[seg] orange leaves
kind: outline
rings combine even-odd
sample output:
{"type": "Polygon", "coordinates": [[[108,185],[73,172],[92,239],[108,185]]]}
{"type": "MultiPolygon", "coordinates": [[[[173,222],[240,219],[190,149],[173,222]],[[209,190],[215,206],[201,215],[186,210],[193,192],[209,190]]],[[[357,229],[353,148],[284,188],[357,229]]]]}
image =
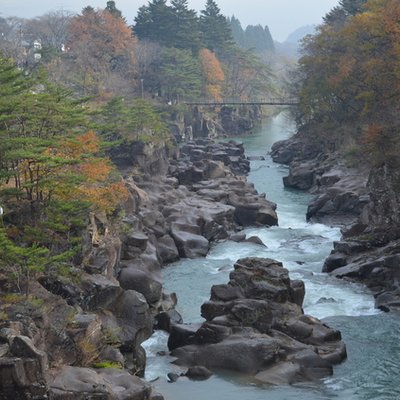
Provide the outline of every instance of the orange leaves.
{"type": "Polygon", "coordinates": [[[366,144],[367,148],[374,148],[379,141],[382,134],[382,126],[377,124],[370,124],[366,129],[364,133],[364,143],[366,144]]]}
{"type": "Polygon", "coordinates": [[[225,75],[223,70],[221,64],[217,58],[214,53],[207,49],[201,49],[199,53],[199,57],[206,85],[205,84],[206,93],[216,100],[221,99],[222,84],[225,78],[225,75]]]}
{"type": "Polygon", "coordinates": [[[76,194],[92,204],[92,208],[110,213],[122,202],[126,200],[128,195],[128,191],[122,182],[113,182],[111,176],[113,169],[109,160],[105,158],[97,156],[96,155],[100,147],[100,140],[94,131],[89,131],[86,133],[78,136],[75,141],[70,143],[70,148],[73,148],[73,154],[81,158],[80,162],[74,168],[81,177],[82,182],[77,188],[76,194]]]}
{"type": "Polygon", "coordinates": [[[101,210],[107,213],[113,212],[117,206],[128,199],[129,193],[123,182],[116,182],[118,183],[113,183],[103,186],[80,186],[79,191],[83,196],[85,198],[92,203],[92,207],[97,210],[101,210]]]}
{"type": "Polygon", "coordinates": [[[90,203],[92,207],[98,210],[102,210],[108,213],[114,211],[115,207],[127,198],[128,194],[127,190],[122,182],[115,182],[112,176],[114,171],[111,163],[107,158],[101,157],[97,154],[100,148],[100,140],[94,131],[88,131],[86,133],[64,140],[56,147],[47,150],[47,156],[53,156],[59,166],[54,166],[48,174],[52,176],[54,183],[48,190],[52,192],[54,196],[64,200],[82,200],[90,203]]]}
{"type": "Polygon", "coordinates": [[[90,182],[102,181],[106,180],[109,176],[112,169],[110,163],[105,159],[97,159],[91,160],[80,165],[79,169],[83,176],[90,182]]]}
{"type": "Polygon", "coordinates": [[[74,80],[78,81],[83,93],[109,96],[109,93],[120,94],[120,82],[124,82],[123,91],[134,87],[136,62],[136,51],[137,41],[133,35],[130,27],[125,23],[124,19],[115,16],[106,10],[93,10],[89,12],[85,12],[72,18],[69,27],[69,54],[73,63],[69,64],[74,74],[74,80]]]}
{"type": "Polygon", "coordinates": [[[77,137],[77,141],[80,146],[81,151],[82,149],[86,152],[94,153],[99,151],[100,145],[100,141],[98,137],[94,131],[93,130],[89,130],[88,132],[77,137]]]}
{"type": "Polygon", "coordinates": [[[214,53],[207,49],[201,49],[199,53],[200,60],[202,65],[204,75],[208,82],[222,82],[225,78],[225,76],[220,63],[214,53]]]}
{"type": "Polygon", "coordinates": [[[99,53],[106,51],[106,54],[114,54],[122,51],[129,45],[134,43],[131,30],[126,24],[123,19],[114,16],[110,13],[104,10],[99,10],[90,13],[86,13],[82,15],[75,16],[70,23],[70,30],[71,36],[69,45],[72,51],[76,47],[78,43],[84,42],[87,44],[91,43],[89,50],[97,47],[99,53]]]}

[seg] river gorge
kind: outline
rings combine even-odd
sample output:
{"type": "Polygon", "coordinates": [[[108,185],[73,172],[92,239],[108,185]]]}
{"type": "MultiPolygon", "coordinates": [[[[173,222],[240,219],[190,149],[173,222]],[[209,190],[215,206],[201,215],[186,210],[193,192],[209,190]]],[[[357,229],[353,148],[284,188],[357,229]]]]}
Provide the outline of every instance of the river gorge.
{"type": "Polygon", "coordinates": [[[400,333],[400,320],[396,314],[386,314],[375,309],[373,295],[361,285],[338,279],[321,272],[324,261],[331,251],[334,241],[341,239],[340,227],[305,222],[305,216],[311,196],[307,193],[283,188],[282,179],[288,172],[288,167],[273,163],[268,153],[273,143],[291,136],[296,127],[284,112],[274,117],[264,120],[261,128],[251,135],[240,139],[244,144],[246,154],[251,160],[251,170],[247,179],[254,184],[259,193],[266,192],[267,198],[278,204],[279,227],[245,229],[247,236],[258,236],[267,247],[251,243],[224,242],[214,245],[205,259],[184,259],[163,268],[163,283],[166,290],[177,293],[178,301],[177,309],[186,323],[201,322],[200,307],[209,297],[211,285],[224,284],[237,259],[248,257],[265,257],[281,261],[290,272],[291,279],[300,279],[305,282],[306,294],[304,305],[305,313],[321,319],[332,327],[341,331],[347,347],[348,360],[334,368],[334,375],[317,382],[278,387],[257,385],[243,375],[221,372],[204,382],[194,382],[181,377],[176,383],[168,383],[167,374],[173,372],[180,374],[184,369],[170,363],[175,359],[168,354],[167,343],[168,335],[158,330],[144,345],[147,355],[146,377],[167,400],[187,400],[189,393],[192,400],[200,400],[210,397],[217,399],[237,399],[256,400],[266,398],[277,399],[394,399],[399,397],[397,360],[400,348],[397,338],[400,333]]]}

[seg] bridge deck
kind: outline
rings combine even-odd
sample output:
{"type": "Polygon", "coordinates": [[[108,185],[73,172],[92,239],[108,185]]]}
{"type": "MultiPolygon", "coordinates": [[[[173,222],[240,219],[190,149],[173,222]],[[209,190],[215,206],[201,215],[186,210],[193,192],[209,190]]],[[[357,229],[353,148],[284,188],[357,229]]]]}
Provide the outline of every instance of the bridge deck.
{"type": "Polygon", "coordinates": [[[273,99],[251,99],[247,100],[233,99],[224,99],[219,101],[213,100],[186,101],[183,102],[184,104],[189,105],[221,106],[238,105],[264,105],[287,106],[293,106],[298,105],[298,101],[295,99],[282,99],[275,98],[273,99]]]}

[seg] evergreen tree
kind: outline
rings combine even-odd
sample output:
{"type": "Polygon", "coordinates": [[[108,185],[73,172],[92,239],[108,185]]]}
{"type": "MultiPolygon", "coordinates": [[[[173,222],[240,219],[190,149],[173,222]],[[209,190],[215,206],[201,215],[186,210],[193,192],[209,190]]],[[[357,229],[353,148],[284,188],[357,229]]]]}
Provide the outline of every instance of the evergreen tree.
{"type": "Polygon", "coordinates": [[[146,141],[150,140],[154,142],[165,140],[167,137],[167,129],[165,125],[162,121],[160,113],[157,112],[148,101],[142,100],[137,100],[133,103],[125,102],[123,98],[119,97],[115,97],[108,102],[98,114],[97,118],[102,121],[97,125],[102,137],[113,144],[127,143],[138,140],[146,141]]]}
{"type": "Polygon", "coordinates": [[[225,16],[222,15],[218,6],[214,0],[207,0],[205,9],[200,12],[200,29],[205,47],[214,52],[223,51],[233,45],[232,31],[228,21],[225,16]]]}
{"type": "Polygon", "coordinates": [[[133,27],[134,33],[139,39],[153,41],[165,46],[171,46],[171,42],[174,29],[174,18],[172,10],[167,4],[167,0],[152,0],[147,6],[143,6],[139,8],[137,16],[135,18],[135,23],[133,27]]]}
{"type": "Polygon", "coordinates": [[[109,0],[111,1],[107,1],[107,4],[105,10],[111,13],[114,17],[121,18],[122,18],[122,12],[118,9],[116,7],[115,1],[109,0]]]}
{"type": "Polygon", "coordinates": [[[353,16],[363,11],[363,7],[367,0],[340,0],[339,3],[341,7],[345,12],[348,16],[353,16]]]}
{"type": "Polygon", "coordinates": [[[324,22],[328,25],[333,27],[336,29],[343,27],[346,22],[347,18],[353,16],[362,12],[364,6],[367,2],[367,0],[339,0],[339,6],[334,7],[324,18],[324,22]]]}
{"type": "Polygon", "coordinates": [[[192,50],[193,54],[197,54],[201,46],[199,26],[199,22],[196,11],[188,8],[188,0],[171,0],[171,8],[174,20],[174,29],[171,33],[171,41],[168,46],[183,49],[188,49],[192,50]]]}
{"type": "Polygon", "coordinates": [[[201,68],[198,59],[193,57],[192,53],[188,50],[183,50],[172,48],[164,49],[162,56],[162,63],[160,67],[160,86],[163,96],[172,102],[179,102],[181,98],[190,99],[196,98],[200,95],[201,89],[201,68]]]}
{"type": "Polygon", "coordinates": [[[268,27],[263,28],[261,25],[254,26],[249,24],[246,29],[244,34],[245,38],[245,48],[254,50],[258,53],[262,53],[266,51],[270,51],[274,48],[273,44],[273,40],[268,27]]]}
{"type": "Polygon", "coordinates": [[[228,20],[229,22],[231,27],[233,39],[238,46],[243,47],[245,46],[245,36],[244,31],[240,22],[235,16],[233,16],[228,20]]]}

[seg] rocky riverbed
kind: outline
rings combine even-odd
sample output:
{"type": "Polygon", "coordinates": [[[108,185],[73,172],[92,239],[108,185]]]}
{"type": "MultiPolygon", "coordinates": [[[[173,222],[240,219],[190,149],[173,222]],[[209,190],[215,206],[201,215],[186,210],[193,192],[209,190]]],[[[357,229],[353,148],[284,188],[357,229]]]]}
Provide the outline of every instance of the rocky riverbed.
{"type": "Polygon", "coordinates": [[[397,170],[388,165],[370,166],[361,163],[356,167],[349,167],[340,151],[335,150],[335,146],[330,146],[328,142],[319,141],[311,142],[310,137],[301,132],[292,138],[275,144],[272,149],[272,156],[275,162],[289,164],[289,175],[283,179],[285,186],[308,191],[315,194],[315,198],[309,205],[307,215],[309,220],[342,226],[343,237],[341,241],[335,243],[331,256],[326,260],[323,270],[339,278],[365,283],[375,294],[377,307],[385,311],[398,310],[400,306],[399,262],[400,258],[399,229],[400,213],[398,187],[399,176],[397,170]]]}
{"type": "MultiPolygon", "coordinates": [[[[213,242],[231,237],[236,240],[245,240],[245,236],[239,232],[246,225],[272,226],[278,223],[274,205],[244,179],[250,165],[244,155],[243,146],[237,143],[215,144],[204,140],[186,144],[179,156],[170,162],[159,150],[153,151],[139,145],[129,150],[138,152],[136,156],[126,153],[138,163],[128,168],[129,161],[120,154],[119,163],[125,170],[125,180],[132,196],[125,206],[125,216],[117,222],[111,222],[103,215],[91,215],[82,265],[74,269],[72,276],[43,276],[30,285],[31,297],[25,299],[17,294],[10,294],[2,304],[0,332],[0,387],[3,400],[14,399],[49,398],[59,400],[100,398],[105,399],[162,399],[149,385],[133,375],[142,376],[145,365],[145,353],[140,344],[152,335],[155,315],[173,310],[176,300],[173,294],[164,293],[159,273],[162,265],[183,257],[192,258],[205,256],[213,242]]],[[[0,278],[2,293],[11,293],[13,284],[5,277],[0,278]]]]}

